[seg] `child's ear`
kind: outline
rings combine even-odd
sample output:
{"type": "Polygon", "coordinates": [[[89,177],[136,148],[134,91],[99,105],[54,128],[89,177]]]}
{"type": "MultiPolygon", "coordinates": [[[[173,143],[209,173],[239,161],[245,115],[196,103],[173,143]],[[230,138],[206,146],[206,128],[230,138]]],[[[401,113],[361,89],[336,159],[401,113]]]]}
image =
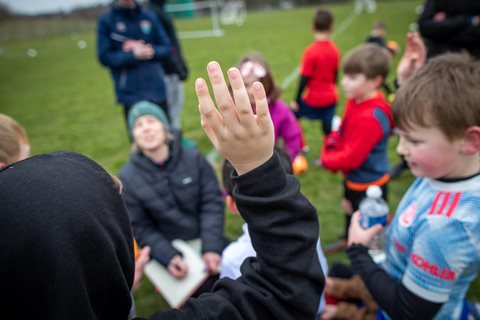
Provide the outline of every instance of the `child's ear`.
{"type": "Polygon", "coordinates": [[[231,195],[227,195],[225,200],[226,202],[226,204],[230,211],[234,214],[238,214],[238,210],[235,202],[233,197],[231,195]]]}
{"type": "Polygon", "coordinates": [[[464,153],[469,155],[477,153],[480,151],[480,126],[473,126],[466,129],[463,139],[461,147],[461,151],[464,153]]]}
{"type": "Polygon", "coordinates": [[[373,80],[376,88],[380,88],[383,85],[384,81],[384,77],[379,75],[377,75],[373,80]]]}

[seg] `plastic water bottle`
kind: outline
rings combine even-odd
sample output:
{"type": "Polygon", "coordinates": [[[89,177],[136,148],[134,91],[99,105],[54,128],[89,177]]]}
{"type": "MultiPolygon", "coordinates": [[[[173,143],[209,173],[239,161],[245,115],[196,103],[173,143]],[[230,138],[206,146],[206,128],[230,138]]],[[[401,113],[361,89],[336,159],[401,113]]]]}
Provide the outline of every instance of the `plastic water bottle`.
{"type": "MultiPolygon", "coordinates": [[[[361,226],[366,229],[371,227],[377,224],[386,225],[389,210],[388,205],[382,197],[382,192],[381,187],[374,185],[368,187],[366,193],[367,197],[360,202],[359,209],[361,214],[360,221],[361,226]]],[[[385,254],[384,249],[385,239],[384,228],[382,231],[373,237],[367,246],[370,248],[369,253],[374,261],[377,263],[381,263],[385,258],[385,254]]]]}

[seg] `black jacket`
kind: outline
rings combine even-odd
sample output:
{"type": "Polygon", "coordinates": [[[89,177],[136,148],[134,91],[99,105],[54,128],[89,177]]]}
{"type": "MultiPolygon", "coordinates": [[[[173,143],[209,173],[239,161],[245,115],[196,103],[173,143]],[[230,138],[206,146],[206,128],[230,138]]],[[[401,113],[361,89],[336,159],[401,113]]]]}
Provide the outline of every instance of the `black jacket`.
{"type": "Polygon", "coordinates": [[[448,51],[460,51],[464,49],[477,58],[480,58],[480,25],[472,26],[472,17],[480,14],[480,1],[464,0],[427,0],[424,9],[419,20],[419,30],[427,45],[428,51],[428,56],[432,57],[448,51]],[[434,21],[433,18],[439,12],[445,12],[446,18],[441,21],[434,21]]]}
{"type": "Polygon", "coordinates": [[[130,291],[134,272],[133,243],[131,225],[118,189],[114,185],[111,177],[98,164],[84,156],[68,152],[60,152],[35,156],[11,165],[0,172],[0,237],[2,245],[0,256],[0,271],[4,276],[1,286],[0,297],[2,308],[1,319],[50,319],[89,320],[126,319],[131,305],[130,291]]]}
{"type": "Polygon", "coordinates": [[[162,166],[158,166],[140,152],[132,153],[130,161],[121,170],[120,177],[125,187],[124,198],[132,223],[135,237],[141,246],[147,245],[151,247],[153,257],[165,265],[169,262],[172,257],[179,253],[171,244],[171,240],[178,239],[189,240],[200,237],[202,241],[202,252],[212,251],[220,254],[226,243],[223,236],[224,220],[224,204],[219,185],[213,169],[202,154],[191,148],[182,148],[177,138],[171,143],[169,160],[162,166]]]}
{"type": "MultiPolygon", "coordinates": [[[[2,319],[44,319],[95,320],[126,319],[131,305],[130,289],[133,279],[133,241],[129,220],[122,200],[109,175],[98,164],[83,156],[70,153],[59,153],[32,157],[0,170],[0,239],[3,243],[0,258],[0,271],[4,276],[0,298],[2,302],[2,319]]],[[[235,179],[238,187],[234,192],[236,203],[248,226],[257,257],[246,260],[242,267],[243,276],[237,280],[223,279],[216,283],[213,293],[203,294],[199,299],[190,299],[183,309],[153,314],[151,320],[241,319],[314,320],[324,283],[324,277],[317,257],[318,223],[315,208],[301,195],[298,181],[293,176],[286,176],[278,160],[275,156],[262,166],[235,179]]]]}
{"type": "Polygon", "coordinates": [[[149,0],[149,7],[156,15],[160,23],[161,23],[171,42],[172,49],[172,53],[170,57],[164,61],[163,65],[166,74],[177,74],[182,81],[186,80],[188,76],[188,67],[182,53],[180,43],[177,37],[177,33],[175,27],[172,17],[165,11],[165,0],[149,0]]]}
{"type": "Polygon", "coordinates": [[[254,249],[257,253],[257,258],[247,258],[241,268],[242,276],[236,280],[225,278],[217,281],[212,293],[203,294],[199,299],[189,299],[183,309],[155,313],[150,320],[174,320],[219,319],[238,320],[242,319],[311,320],[315,318],[324,284],[324,279],[316,251],[316,244],[318,240],[318,222],[315,209],[306,198],[301,195],[299,182],[292,176],[286,175],[277,157],[275,156],[260,167],[234,179],[237,186],[233,193],[238,209],[248,225],[254,249]]]}

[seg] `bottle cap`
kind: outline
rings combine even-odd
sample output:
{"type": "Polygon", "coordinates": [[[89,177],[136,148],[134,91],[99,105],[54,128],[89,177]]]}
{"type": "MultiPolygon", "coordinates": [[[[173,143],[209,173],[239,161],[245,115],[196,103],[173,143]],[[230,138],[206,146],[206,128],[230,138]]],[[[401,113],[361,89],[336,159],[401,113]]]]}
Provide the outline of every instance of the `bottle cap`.
{"type": "Polygon", "coordinates": [[[368,198],[380,198],[382,195],[382,191],[380,187],[376,185],[372,185],[367,188],[366,194],[368,198]]]}

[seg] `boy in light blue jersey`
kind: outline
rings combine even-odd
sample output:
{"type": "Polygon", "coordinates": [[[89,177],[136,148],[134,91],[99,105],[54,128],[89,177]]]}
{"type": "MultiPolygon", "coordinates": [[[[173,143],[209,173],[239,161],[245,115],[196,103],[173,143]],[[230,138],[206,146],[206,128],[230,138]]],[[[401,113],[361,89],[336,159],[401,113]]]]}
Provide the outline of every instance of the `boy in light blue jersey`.
{"type": "Polygon", "coordinates": [[[467,319],[468,311],[465,302],[465,295],[472,281],[477,277],[480,267],[480,92],[477,87],[480,82],[480,63],[467,55],[447,54],[431,60],[400,88],[393,104],[393,115],[400,132],[400,141],[397,150],[405,158],[412,173],[418,177],[404,196],[386,235],[386,260],[382,266],[377,266],[368,255],[366,245],[371,237],[382,228],[378,225],[366,230],[359,226],[359,214],[355,212],[349,232],[349,246],[348,253],[354,271],[358,272],[381,309],[377,319],[467,319]]]}

